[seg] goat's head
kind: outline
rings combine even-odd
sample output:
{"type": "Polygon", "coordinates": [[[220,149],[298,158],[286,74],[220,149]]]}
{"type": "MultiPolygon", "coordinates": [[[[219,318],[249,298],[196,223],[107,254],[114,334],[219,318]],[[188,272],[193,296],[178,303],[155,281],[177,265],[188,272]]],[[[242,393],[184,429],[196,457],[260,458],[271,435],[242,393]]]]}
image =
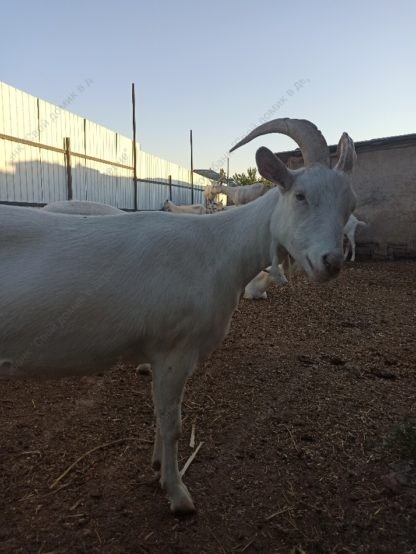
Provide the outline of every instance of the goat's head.
{"type": "Polygon", "coordinates": [[[234,147],[233,150],[258,136],[269,133],[278,132],[288,135],[298,143],[303,155],[305,167],[297,170],[290,170],[275,154],[265,147],[259,148],[256,154],[256,162],[261,175],[279,187],[282,193],[276,206],[271,222],[271,229],[273,248],[272,256],[276,254],[276,248],[283,246],[287,251],[305,271],[312,280],[325,281],[337,276],[343,264],[343,228],[355,206],[355,197],[350,184],[351,174],[356,156],[353,141],[345,132],[338,143],[338,161],[335,167],[331,170],[328,147],[325,139],[315,125],[305,120],[277,119],[260,126],[234,147]]]}
{"type": "Polygon", "coordinates": [[[211,192],[213,199],[218,193],[219,195],[222,191],[222,186],[224,181],[223,181],[221,177],[218,181],[214,181],[211,186],[211,192]]]}
{"type": "Polygon", "coordinates": [[[163,206],[162,210],[165,211],[171,211],[170,202],[168,199],[166,199],[163,205],[163,206]]]}

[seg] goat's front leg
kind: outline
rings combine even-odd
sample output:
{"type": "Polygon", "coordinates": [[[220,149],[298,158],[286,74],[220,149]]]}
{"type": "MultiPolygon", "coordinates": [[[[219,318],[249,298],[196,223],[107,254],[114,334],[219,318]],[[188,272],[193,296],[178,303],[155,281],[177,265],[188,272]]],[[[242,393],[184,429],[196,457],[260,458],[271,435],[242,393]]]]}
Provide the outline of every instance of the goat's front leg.
{"type": "Polygon", "coordinates": [[[353,262],[355,261],[355,257],[356,249],[355,240],[353,239],[351,243],[352,253],[351,257],[351,261],[353,262]]]}
{"type": "Polygon", "coordinates": [[[277,281],[278,277],[280,274],[279,265],[280,261],[278,257],[277,253],[275,253],[272,259],[272,263],[269,270],[270,275],[277,281]]]}
{"type": "Polygon", "coordinates": [[[349,254],[350,248],[350,242],[348,238],[345,246],[344,255],[344,261],[346,261],[349,254]]]}
{"type": "Polygon", "coordinates": [[[161,465],[161,485],[166,491],[171,502],[170,506],[173,513],[190,513],[196,511],[192,499],[186,487],[183,483],[179,471],[177,457],[178,439],[181,433],[181,405],[185,384],[188,376],[193,368],[192,364],[183,364],[183,359],[181,364],[170,361],[153,365],[153,395],[156,418],[156,433],[153,457],[153,467],[161,465]]]}
{"type": "Polygon", "coordinates": [[[156,425],[155,434],[154,445],[151,463],[153,468],[156,472],[160,471],[162,463],[162,456],[163,452],[161,435],[160,431],[159,418],[155,407],[155,413],[156,425]]]}

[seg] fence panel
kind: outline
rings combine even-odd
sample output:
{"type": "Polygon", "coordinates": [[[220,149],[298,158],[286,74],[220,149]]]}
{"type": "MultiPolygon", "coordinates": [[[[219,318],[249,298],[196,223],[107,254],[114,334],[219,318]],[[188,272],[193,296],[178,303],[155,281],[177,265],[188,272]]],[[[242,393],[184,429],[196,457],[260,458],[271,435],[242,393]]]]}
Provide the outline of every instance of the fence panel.
{"type": "MultiPolygon", "coordinates": [[[[146,181],[138,180],[138,204],[139,210],[158,210],[162,209],[164,203],[169,197],[170,193],[169,184],[162,182],[146,181]]],[[[172,200],[176,205],[191,204],[191,188],[188,186],[172,184],[171,188],[172,194],[172,200]]],[[[199,187],[194,187],[194,203],[204,203],[203,188],[199,187]]]]}
{"type": "MultiPolygon", "coordinates": [[[[0,82],[0,202],[6,202],[38,205],[68,199],[67,157],[65,151],[65,139],[69,136],[71,155],[72,199],[104,202],[122,209],[134,210],[134,195],[132,141],[128,138],[50,103],[0,82]]],[[[144,210],[156,210],[161,208],[165,199],[169,197],[168,176],[172,176],[172,199],[177,204],[191,204],[190,171],[176,164],[144,152],[137,143],[138,208],[144,210]]],[[[211,182],[203,177],[195,176],[195,182],[200,186],[194,188],[194,202],[203,202],[202,188],[211,182]]]]}

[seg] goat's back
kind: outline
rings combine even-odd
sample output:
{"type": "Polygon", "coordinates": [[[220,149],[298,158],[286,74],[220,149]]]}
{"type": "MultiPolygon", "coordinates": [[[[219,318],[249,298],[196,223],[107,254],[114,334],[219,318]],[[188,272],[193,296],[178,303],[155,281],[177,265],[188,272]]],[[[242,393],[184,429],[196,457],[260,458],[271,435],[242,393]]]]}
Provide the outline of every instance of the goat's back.
{"type": "Polygon", "coordinates": [[[205,307],[215,302],[214,290],[211,285],[213,264],[205,263],[214,256],[206,245],[201,249],[207,235],[205,218],[162,213],[142,214],[138,213],[112,217],[88,217],[50,213],[35,209],[0,206],[0,254],[2,261],[0,265],[0,367],[13,359],[16,373],[36,371],[70,373],[84,373],[111,366],[121,353],[131,352],[135,360],[148,361],[149,351],[158,347],[158,337],[165,337],[165,347],[170,348],[169,340],[176,342],[201,331],[200,326],[209,327],[213,323],[203,315],[205,307]],[[183,285],[192,281],[192,291],[183,285]],[[201,281],[201,266],[206,267],[201,281]],[[147,352],[140,351],[145,343],[147,352]],[[202,316],[197,324],[198,312],[202,316]]]}
{"type": "Polygon", "coordinates": [[[106,215],[116,215],[124,212],[110,205],[88,201],[81,201],[71,200],[69,201],[58,201],[47,205],[43,207],[43,210],[56,213],[91,216],[106,215]]]}

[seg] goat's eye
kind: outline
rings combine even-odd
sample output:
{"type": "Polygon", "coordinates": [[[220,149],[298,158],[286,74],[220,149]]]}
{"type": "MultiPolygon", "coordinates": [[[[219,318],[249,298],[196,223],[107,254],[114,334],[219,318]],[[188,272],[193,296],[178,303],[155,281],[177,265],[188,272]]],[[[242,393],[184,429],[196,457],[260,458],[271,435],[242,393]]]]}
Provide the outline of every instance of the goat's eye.
{"type": "Polygon", "coordinates": [[[299,201],[305,201],[306,199],[305,195],[303,193],[297,192],[295,195],[296,199],[299,201]]]}

